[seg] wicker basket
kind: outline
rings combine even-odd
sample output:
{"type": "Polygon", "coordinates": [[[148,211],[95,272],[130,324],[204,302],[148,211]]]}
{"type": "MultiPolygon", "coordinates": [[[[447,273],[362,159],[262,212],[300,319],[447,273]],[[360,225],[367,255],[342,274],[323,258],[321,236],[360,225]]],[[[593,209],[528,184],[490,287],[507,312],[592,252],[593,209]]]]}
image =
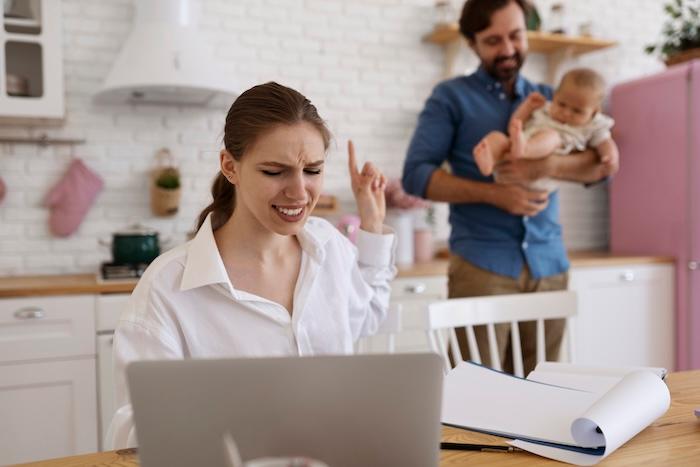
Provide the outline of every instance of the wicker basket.
{"type": "Polygon", "coordinates": [[[170,152],[166,149],[162,149],[156,156],[158,162],[158,166],[151,173],[150,193],[151,203],[151,208],[154,215],[163,217],[172,216],[178,212],[181,198],[180,172],[174,164],[170,152]],[[177,179],[177,186],[172,188],[166,188],[158,185],[158,180],[165,176],[177,179]]]}

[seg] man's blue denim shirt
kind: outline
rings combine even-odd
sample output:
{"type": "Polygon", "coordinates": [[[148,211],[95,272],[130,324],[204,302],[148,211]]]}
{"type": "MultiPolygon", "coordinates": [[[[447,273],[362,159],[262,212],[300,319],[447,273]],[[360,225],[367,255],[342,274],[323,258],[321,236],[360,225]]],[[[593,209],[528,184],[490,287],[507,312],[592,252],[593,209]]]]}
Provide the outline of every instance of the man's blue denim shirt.
{"type": "MultiPolygon", "coordinates": [[[[444,81],[436,86],[419,117],[418,124],[409,147],[403,171],[403,186],[407,192],[424,198],[429,178],[447,160],[454,175],[477,181],[493,183],[493,176],[485,177],[479,172],[473,157],[473,148],[488,132],[496,130],[506,133],[509,120],[515,109],[530,92],[539,91],[550,101],[553,92],[549,86],[531,83],[520,75],[517,79],[512,100],[502,91],[501,84],[480,67],[475,73],[444,81]]],[[[449,242],[450,250],[478,267],[499,274],[517,278],[526,263],[535,279],[564,273],[569,267],[559,222],[559,197],[556,191],[550,194],[548,207],[533,217],[512,215],[492,205],[480,203],[451,204],[449,220],[452,227],[449,242]]]]}

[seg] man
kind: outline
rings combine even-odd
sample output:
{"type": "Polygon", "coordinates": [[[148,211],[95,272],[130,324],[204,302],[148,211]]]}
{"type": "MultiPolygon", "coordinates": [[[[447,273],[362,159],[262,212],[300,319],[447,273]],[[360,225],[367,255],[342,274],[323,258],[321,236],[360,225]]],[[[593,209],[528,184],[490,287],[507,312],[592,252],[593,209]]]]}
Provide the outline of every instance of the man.
{"type": "MultiPolygon", "coordinates": [[[[460,20],[460,30],[480,60],[480,68],[472,74],[448,80],[437,85],[421,113],[404,165],[403,184],[407,192],[436,201],[449,202],[451,228],[448,290],[449,298],[542,291],[561,290],[567,287],[569,266],[558,220],[559,194],[528,190],[527,184],[536,179],[547,177],[586,183],[599,180],[617,171],[616,163],[602,164],[595,152],[590,150],[567,156],[553,155],[541,160],[510,160],[497,167],[499,183],[480,174],[472,153],[474,147],[490,130],[506,131],[511,114],[528,94],[536,91],[551,99],[552,89],[545,85],[533,84],[519,74],[527,53],[526,16],[527,7],[525,0],[466,0],[460,20]],[[451,168],[451,173],[440,167],[447,160],[451,168]]],[[[527,323],[520,326],[526,375],[535,365],[535,323],[527,323]]],[[[546,322],[547,360],[557,360],[563,332],[564,321],[546,322]]],[[[497,326],[497,337],[503,368],[512,372],[511,352],[508,346],[509,325],[497,326]]],[[[482,361],[488,364],[490,360],[484,327],[476,330],[482,361]]],[[[460,340],[463,356],[469,355],[463,334],[460,340]]]]}

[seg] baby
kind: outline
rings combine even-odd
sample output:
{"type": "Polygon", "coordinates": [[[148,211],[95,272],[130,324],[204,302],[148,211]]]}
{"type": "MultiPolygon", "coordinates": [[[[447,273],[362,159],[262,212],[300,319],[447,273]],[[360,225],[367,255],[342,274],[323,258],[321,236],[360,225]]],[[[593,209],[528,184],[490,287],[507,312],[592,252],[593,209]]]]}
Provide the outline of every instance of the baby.
{"type": "MultiPolygon", "coordinates": [[[[509,125],[509,136],[497,131],[488,133],[476,146],[474,150],[475,161],[482,174],[491,176],[496,165],[504,160],[521,158],[534,159],[546,157],[553,153],[560,154],[568,154],[574,151],[581,151],[589,147],[596,149],[602,163],[616,162],[619,157],[617,147],[611,137],[610,129],[614,123],[612,119],[600,112],[605,90],[605,83],[601,76],[591,69],[579,68],[566,72],[554,94],[551,103],[546,102],[544,96],[536,92],[530,94],[519,106],[512,115],[509,125]]],[[[549,191],[556,188],[553,181],[548,179],[534,182],[533,187],[549,191]]]]}

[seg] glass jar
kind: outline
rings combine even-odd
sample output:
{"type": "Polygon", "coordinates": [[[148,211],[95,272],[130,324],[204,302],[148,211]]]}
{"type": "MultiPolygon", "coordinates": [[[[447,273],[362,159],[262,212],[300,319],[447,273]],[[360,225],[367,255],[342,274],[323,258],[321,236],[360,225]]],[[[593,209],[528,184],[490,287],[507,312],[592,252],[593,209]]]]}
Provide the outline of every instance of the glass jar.
{"type": "Polygon", "coordinates": [[[435,3],[433,15],[434,17],[434,25],[437,27],[449,25],[455,22],[457,18],[457,14],[455,9],[450,0],[437,0],[435,3]]]}
{"type": "Polygon", "coordinates": [[[564,5],[561,3],[556,3],[551,6],[549,20],[549,26],[548,28],[549,32],[559,34],[565,34],[564,18],[565,14],[564,5]]]}

